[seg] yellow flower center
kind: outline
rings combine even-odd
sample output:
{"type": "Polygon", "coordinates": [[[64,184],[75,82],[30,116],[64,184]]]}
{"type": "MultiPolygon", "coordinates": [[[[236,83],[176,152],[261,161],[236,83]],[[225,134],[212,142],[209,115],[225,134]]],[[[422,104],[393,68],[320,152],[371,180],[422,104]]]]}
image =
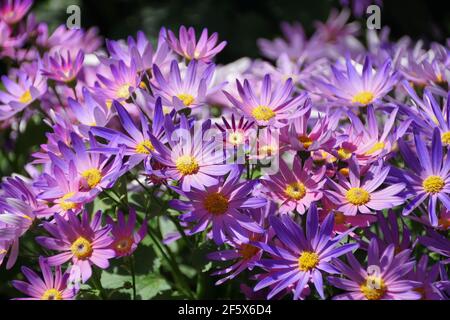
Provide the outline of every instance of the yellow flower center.
{"type": "Polygon", "coordinates": [[[150,140],[144,140],[137,145],[135,149],[136,153],[143,154],[148,154],[151,152],[149,151],[154,151],[154,148],[150,140]]]}
{"type": "Polygon", "coordinates": [[[183,102],[183,103],[186,107],[190,106],[195,100],[195,99],[192,95],[188,94],[180,94],[176,96],[183,102]]]}
{"type": "Polygon", "coordinates": [[[71,251],[78,259],[83,260],[87,259],[87,258],[91,257],[92,253],[93,253],[93,249],[90,241],[85,238],[80,236],[72,243],[71,247],[71,251]]]}
{"type": "Polygon", "coordinates": [[[6,254],[7,252],[8,251],[4,249],[0,249],[0,255],[6,254]]]}
{"type": "Polygon", "coordinates": [[[337,152],[338,155],[341,160],[346,160],[350,158],[352,154],[351,150],[344,148],[339,148],[337,152]]]}
{"type": "Polygon", "coordinates": [[[298,137],[299,142],[302,143],[304,148],[307,149],[312,145],[313,141],[311,138],[306,135],[302,135],[298,137]]]}
{"type": "Polygon", "coordinates": [[[129,90],[131,86],[131,84],[127,83],[125,84],[124,84],[117,89],[116,94],[117,98],[126,99],[127,99],[130,97],[130,93],[129,90]]]}
{"type": "Polygon", "coordinates": [[[118,242],[117,240],[114,247],[117,252],[123,255],[124,254],[126,254],[130,252],[133,244],[133,241],[130,236],[126,238],[119,239],[118,242]]]}
{"type": "Polygon", "coordinates": [[[30,90],[25,91],[21,96],[20,95],[19,102],[24,104],[29,103],[32,99],[31,93],[30,90]]]}
{"type": "Polygon", "coordinates": [[[306,194],[306,188],[303,183],[299,182],[293,182],[295,183],[288,184],[285,190],[285,194],[290,198],[296,200],[301,200],[306,194]]]}
{"type": "Polygon", "coordinates": [[[438,176],[433,175],[428,177],[423,181],[422,185],[425,191],[429,193],[437,193],[441,191],[444,187],[445,186],[445,182],[442,178],[438,176]]]}
{"type": "Polygon", "coordinates": [[[77,204],[76,203],[71,201],[67,201],[67,199],[69,199],[74,196],[75,192],[69,192],[59,199],[62,201],[59,204],[61,208],[65,211],[71,210],[75,208],[76,208],[77,204]]]}
{"type": "Polygon", "coordinates": [[[45,291],[41,298],[41,300],[63,300],[61,292],[56,289],[52,288],[45,291]]]}
{"type": "Polygon", "coordinates": [[[365,190],[364,189],[355,187],[350,189],[346,192],[346,198],[351,204],[359,206],[360,205],[364,205],[370,201],[370,194],[365,190]]]}
{"type": "Polygon", "coordinates": [[[199,168],[198,162],[196,160],[193,156],[187,155],[183,155],[176,160],[176,167],[181,174],[186,175],[196,174],[198,172],[199,168]]]}
{"type": "Polygon", "coordinates": [[[206,210],[210,213],[216,215],[224,214],[228,209],[229,205],[228,199],[220,193],[214,192],[216,193],[211,193],[206,196],[203,203],[205,210],[206,210]]]}
{"type": "Polygon", "coordinates": [[[442,143],[446,145],[450,145],[450,131],[443,133],[441,137],[441,139],[442,143]]]}
{"type": "Polygon", "coordinates": [[[249,244],[243,244],[240,249],[239,251],[244,260],[249,260],[259,252],[259,248],[249,244]]]}
{"type": "Polygon", "coordinates": [[[308,271],[316,267],[319,262],[319,256],[314,252],[307,251],[303,251],[300,256],[298,260],[298,268],[302,271],[308,271]]]}
{"type": "Polygon", "coordinates": [[[373,147],[366,152],[366,155],[370,155],[380,150],[383,150],[385,146],[385,143],[383,142],[378,142],[374,144],[373,147]]]}
{"type": "Polygon", "coordinates": [[[233,145],[239,145],[243,143],[244,139],[244,134],[241,132],[238,131],[230,133],[229,138],[229,142],[233,145]]]}
{"type": "Polygon", "coordinates": [[[353,103],[358,103],[365,106],[366,105],[370,104],[373,100],[374,99],[374,95],[372,92],[368,91],[363,91],[358,93],[353,97],[352,102],[353,103]]]}
{"type": "Polygon", "coordinates": [[[81,176],[85,179],[87,183],[90,188],[93,188],[98,185],[102,178],[102,175],[100,171],[96,168],[90,168],[92,169],[88,169],[83,172],[82,172],[81,176]]]}
{"type": "Polygon", "coordinates": [[[380,277],[374,276],[368,276],[365,283],[360,286],[361,291],[368,300],[378,300],[382,298],[386,292],[387,290],[386,286],[384,282],[380,277]]]}
{"type": "Polygon", "coordinates": [[[266,106],[258,106],[252,110],[252,114],[255,119],[259,121],[268,121],[274,117],[275,117],[276,114],[275,113],[272,109],[266,106]]]}

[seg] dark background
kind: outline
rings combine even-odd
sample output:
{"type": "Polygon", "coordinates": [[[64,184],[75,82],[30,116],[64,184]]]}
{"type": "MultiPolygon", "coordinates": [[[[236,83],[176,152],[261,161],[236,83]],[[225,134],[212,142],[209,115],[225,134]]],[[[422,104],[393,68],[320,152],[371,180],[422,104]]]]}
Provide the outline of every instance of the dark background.
{"type": "MultiPolygon", "coordinates": [[[[150,0],[49,0],[47,1],[38,1],[34,8],[38,13],[38,18],[48,22],[53,26],[64,23],[67,18],[66,9],[69,4],[77,4],[81,7],[82,27],[98,26],[102,35],[112,39],[124,38],[130,35],[136,35],[136,30],[143,30],[150,37],[156,37],[161,26],[177,30],[180,25],[193,26],[199,28],[207,27],[211,32],[215,31],[219,33],[219,39],[228,41],[228,45],[218,58],[218,62],[227,63],[243,56],[258,57],[258,51],[255,40],[261,37],[272,38],[279,34],[279,22],[299,20],[310,35],[314,30],[313,20],[326,20],[332,7],[341,8],[339,0],[168,0],[164,1],[150,0]]],[[[384,0],[381,16],[382,26],[390,26],[393,39],[408,35],[415,39],[421,38],[427,41],[438,41],[443,43],[450,34],[450,11],[447,6],[450,1],[425,0],[384,0]]],[[[365,27],[365,16],[359,19],[365,27]]]]}

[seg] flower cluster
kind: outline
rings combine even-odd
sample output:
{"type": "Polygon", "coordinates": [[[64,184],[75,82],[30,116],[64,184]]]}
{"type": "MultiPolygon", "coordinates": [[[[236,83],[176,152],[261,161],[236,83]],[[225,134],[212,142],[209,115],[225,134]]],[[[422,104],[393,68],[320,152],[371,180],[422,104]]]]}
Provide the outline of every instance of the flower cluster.
{"type": "Polygon", "coordinates": [[[366,42],[357,23],[349,21],[350,11],[333,11],[311,37],[306,36],[300,23],[282,24],[283,38],[257,40],[264,59],[216,66],[215,58],[228,44],[215,33],[182,26],[177,33],[162,27],[155,47],[142,31],[125,41],[105,40],[105,45],[95,29],[67,29],[64,25],[51,32],[29,12],[32,0],[0,1],[0,57],[9,64],[0,93],[0,141],[6,141],[3,153],[20,138],[27,124],[39,119],[47,123],[45,142],[36,147],[24,169],[3,178],[0,191],[0,261],[9,271],[18,260],[27,261],[30,250],[43,279],[26,266],[21,269],[28,282],[14,279],[11,285],[32,299],[72,299],[96,290],[102,298],[103,272],[118,276],[118,270],[126,269],[132,281],[112,289],[121,290],[131,287],[136,299],[136,282],[146,275],[136,275],[136,261],[141,253],[150,250],[157,259],[147,258],[145,272],[169,277],[174,286],[174,297],[202,298],[194,289],[193,276],[204,281],[204,272],[214,268],[210,280],[221,286],[239,276],[245,283],[241,291],[247,298],[340,299],[448,299],[450,285],[445,272],[449,262],[450,244],[447,234],[450,223],[450,47],[435,43],[426,48],[411,41],[390,42],[385,31],[369,31],[366,42]],[[191,264],[195,264],[197,274],[186,275],[191,264]]]}

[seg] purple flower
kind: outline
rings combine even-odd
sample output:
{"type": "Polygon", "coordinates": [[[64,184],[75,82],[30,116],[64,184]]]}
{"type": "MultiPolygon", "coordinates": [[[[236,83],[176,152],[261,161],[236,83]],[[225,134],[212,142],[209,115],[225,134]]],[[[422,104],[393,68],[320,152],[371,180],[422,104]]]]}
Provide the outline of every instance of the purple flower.
{"type": "Polygon", "coordinates": [[[89,92],[87,88],[83,87],[82,91],[83,93],[83,101],[81,102],[68,97],[68,104],[76,119],[79,123],[79,127],[84,136],[88,136],[88,132],[92,126],[99,126],[103,127],[106,126],[111,118],[112,112],[103,104],[101,104],[94,99],[93,95],[89,92]]]}
{"type": "Polygon", "coordinates": [[[41,76],[37,66],[34,66],[33,74],[20,70],[17,73],[17,82],[14,81],[5,76],[1,77],[4,86],[7,91],[0,91],[0,121],[7,119],[22,111],[34,101],[42,96],[46,92],[47,88],[46,79],[41,76]]]}
{"type": "Polygon", "coordinates": [[[155,150],[152,157],[163,166],[160,170],[154,170],[150,167],[146,168],[152,173],[178,181],[181,183],[183,191],[190,191],[191,186],[203,191],[206,187],[214,186],[218,181],[216,177],[226,175],[234,166],[226,163],[224,157],[221,147],[219,150],[216,140],[210,141],[204,141],[204,132],[210,128],[210,121],[206,121],[201,128],[196,128],[193,134],[185,116],[181,115],[179,128],[175,128],[168,115],[166,115],[165,130],[169,145],[169,148],[163,144],[154,136],[150,134],[150,140],[155,150]]]}
{"type": "Polygon", "coordinates": [[[334,145],[336,141],[334,134],[339,121],[339,117],[336,113],[328,117],[327,115],[323,118],[319,116],[313,126],[309,126],[309,122],[311,114],[311,108],[303,116],[293,119],[290,126],[282,128],[282,132],[279,139],[285,140],[291,149],[298,151],[314,151],[323,149],[326,150],[330,150],[334,145]]]}
{"type": "MultiPolygon", "coordinates": [[[[93,151],[89,151],[83,140],[76,134],[72,132],[71,137],[72,148],[62,143],[58,144],[61,157],[50,153],[50,157],[53,163],[61,168],[65,173],[69,173],[71,163],[73,163],[80,179],[82,191],[84,190],[86,199],[92,199],[104,189],[111,188],[120,176],[128,170],[128,167],[123,165],[122,161],[123,155],[123,148],[117,154],[109,155],[93,151]]],[[[90,133],[89,141],[90,147],[94,150],[98,149],[99,145],[90,133]]]]}
{"type": "MultiPolygon", "coordinates": [[[[140,72],[150,70],[154,64],[161,66],[167,64],[167,62],[173,55],[170,54],[170,49],[164,38],[165,34],[164,33],[165,29],[161,28],[157,49],[154,51],[151,44],[143,32],[139,31],[137,34],[136,40],[129,36],[127,40],[126,44],[121,41],[106,40],[106,45],[111,58],[108,59],[113,59],[117,61],[123,61],[127,66],[131,66],[132,62],[136,65],[136,69],[140,72]]],[[[107,60],[100,58],[103,62],[107,63],[109,61],[107,60]]]]}
{"type": "Polygon", "coordinates": [[[290,119],[301,116],[307,112],[311,106],[310,101],[306,93],[301,94],[295,97],[291,97],[295,89],[291,78],[283,83],[277,83],[276,87],[272,89],[272,81],[270,75],[266,75],[262,81],[261,94],[256,95],[248,80],[244,80],[243,86],[240,81],[236,80],[237,87],[240,98],[239,100],[234,97],[228,92],[224,92],[232,104],[249,118],[253,120],[260,126],[271,126],[280,128],[287,125],[290,119]]]}
{"type": "Polygon", "coordinates": [[[16,23],[20,21],[27,13],[33,4],[33,0],[6,0],[1,2],[0,9],[0,20],[1,20],[11,25],[16,23]]]}
{"type": "Polygon", "coordinates": [[[80,177],[72,160],[69,163],[67,172],[65,172],[57,165],[52,166],[51,171],[47,173],[43,173],[39,182],[35,182],[35,187],[39,188],[41,192],[38,196],[38,198],[49,202],[50,209],[45,211],[47,211],[47,216],[51,216],[56,213],[65,217],[69,210],[77,213],[81,211],[83,204],[88,202],[82,189],[81,177],[80,177]]]}
{"type": "Polygon", "coordinates": [[[124,156],[130,156],[128,160],[128,165],[130,169],[137,165],[147,158],[151,152],[155,150],[150,140],[151,133],[159,141],[165,144],[163,125],[164,117],[160,98],[156,101],[152,125],[150,126],[148,121],[145,117],[143,113],[139,113],[141,130],[134,123],[130,115],[120,103],[116,101],[113,102],[113,105],[118,114],[122,126],[125,130],[126,134],[112,129],[98,126],[91,129],[91,132],[95,135],[103,138],[110,142],[107,148],[102,147],[98,148],[98,152],[112,153],[116,153],[120,150],[116,146],[125,145],[124,156]]]}
{"type": "Polygon", "coordinates": [[[193,228],[189,230],[189,234],[194,234],[203,231],[212,223],[212,237],[217,244],[221,244],[231,239],[235,239],[242,241],[246,239],[249,232],[262,233],[264,230],[249,214],[248,210],[262,207],[268,203],[266,199],[251,196],[251,193],[257,181],[251,181],[239,182],[240,176],[243,170],[237,169],[233,169],[226,179],[221,179],[206,189],[200,190],[193,189],[187,193],[177,189],[174,189],[189,200],[188,201],[174,200],[170,200],[170,205],[177,210],[189,212],[180,216],[181,221],[193,224],[193,228]]]}
{"type": "Polygon", "coordinates": [[[450,157],[444,157],[441,136],[438,128],[434,128],[433,137],[430,152],[422,139],[420,134],[416,133],[414,135],[417,157],[404,141],[399,141],[399,147],[406,164],[412,170],[407,170],[395,169],[393,178],[406,182],[405,196],[412,198],[409,202],[403,209],[402,214],[408,215],[428,198],[428,216],[432,226],[438,226],[437,207],[439,199],[445,207],[450,210],[450,199],[448,194],[450,193],[450,157]]]}
{"type": "Polygon", "coordinates": [[[403,203],[404,199],[397,195],[404,189],[405,185],[401,183],[394,184],[384,189],[378,190],[385,180],[388,175],[390,170],[390,166],[384,166],[381,161],[372,165],[366,174],[363,180],[361,181],[359,165],[356,162],[354,156],[349,163],[349,180],[345,179],[343,175],[338,175],[338,183],[328,178],[329,185],[335,190],[326,190],[327,197],[337,205],[336,210],[346,215],[354,216],[359,212],[365,214],[375,213],[372,210],[376,211],[394,207],[403,203]]]}
{"type": "Polygon", "coordinates": [[[269,218],[270,224],[274,230],[279,242],[272,245],[261,243],[255,244],[268,253],[273,259],[262,259],[256,264],[269,272],[255,287],[255,291],[259,290],[268,286],[275,285],[267,296],[268,300],[289,286],[295,287],[294,299],[298,299],[305,287],[311,280],[320,296],[324,299],[323,282],[322,272],[329,273],[337,272],[330,262],[333,259],[359,247],[357,243],[350,243],[339,246],[339,242],[349,233],[347,232],[332,238],[334,215],[330,213],[319,228],[317,209],[314,203],[307,214],[306,229],[306,238],[303,229],[287,215],[283,215],[279,218],[273,216],[269,218]]]}
{"type": "Polygon", "coordinates": [[[389,93],[396,84],[398,80],[398,75],[391,71],[391,62],[387,59],[381,68],[374,73],[370,57],[366,57],[361,75],[355,68],[350,59],[346,58],[346,72],[340,70],[336,67],[331,66],[333,77],[332,82],[330,83],[320,79],[316,80],[316,84],[321,93],[331,104],[341,106],[353,106],[362,107],[371,104],[377,104],[389,93]]]}
{"type": "Polygon", "coordinates": [[[351,253],[347,254],[347,259],[350,266],[337,259],[333,260],[333,263],[339,271],[346,278],[334,277],[329,277],[328,280],[333,286],[349,292],[334,296],[333,299],[344,300],[413,300],[420,299],[421,295],[414,289],[420,286],[418,282],[408,280],[406,276],[414,267],[415,261],[410,260],[411,250],[405,250],[396,255],[393,243],[380,253],[376,239],[374,237],[369,245],[367,263],[367,270],[363,268],[356,258],[351,253]]]}
{"type": "Polygon", "coordinates": [[[312,203],[321,199],[323,195],[322,190],[326,181],[324,177],[325,171],[325,167],[322,166],[319,170],[314,171],[312,167],[313,163],[312,159],[306,160],[303,167],[300,159],[296,157],[293,162],[293,166],[292,171],[282,158],[279,162],[279,171],[275,174],[261,180],[262,185],[268,190],[262,192],[267,194],[268,198],[274,201],[280,205],[280,213],[286,213],[297,212],[300,214],[304,214],[306,210],[310,207],[312,203]]]}
{"type": "MultiPolygon", "coordinates": [[[[255,262],[259,261],[263,252],[260,248],[251,244],[254,242],[261,242],[266,243],[272,235],[271,230],[267,230],[263,233],[259,233],[253,232],[248,235],[248,239],[242,240],[231,240],[226,243],[232,247],[230,249],[222,250],[208,254],[208,258],[215,261],[233,261],[233,264],[223,269],[213,272],[212,275],[217,276],[225,276],[216,282],[216,285],[220,285],[226,281],[233,279],[238,275],[245,270],[253,270],[255,262]]],[[[276,205],[269,203],[265,206],[252,211],[252,215],[260,226],[264,227],[264,226],[268,216],[273,215],[276,211],[276,205]]]]}
{"type": "Polygon", "coordinates": [[[68,212],[68,219],[67,221],[58,215],[54,215],[55,223],[45,222],[43,224],[44,229],[50,233],[51,237],[40,236],[35,239],[39,244],[48,249],[61,252],[46,259],[50,266],[59,266],[71,260],[74,266],[78,267],[80,271],[82,281],[85,282],[91,277],[92,271],[91,265],[93,264],[101,269],[105,269],[109,267],[109,259],[115,257],[114,251],[110,247],[114,240],[109,234],[111,230],[111,226],[102,227],[101,222],[102,212],[98,211],[91,220],[87,211],[83,211],[81,221],[80,221],[73,212],[68,212]]]}
{"type": "Polygon", "coordinates": [[[128,100],[133,92],[140,86],[141,81],[141,77],[137,72],[135,63],[133,61],[128,68],[122,60],[117,63],[113,63],[109,66],[110,70],[110,74],[106,76],[98,73],[97,76],[100,81],[95,84],[93,91],[94,92],[102,97],[106,105],[109,107],[114,99],[120,102],[128,100]]]}
{"type": "Polygon", "coordinates": [[[43,257],[39,257],[39,264],[43,277],[38,276],[34,271],[26,267],[22,267],[22,272],[29,282],[27,282],[16,280],[12,281],[12,285],[18,290],[25,294],[30,298],[18,298],[18,300],[70,300],[74,299],[76,292],[68,286],[69,275],[67,272],[63,274],[59,265],[55,269],[55,273],[53,274],[52,270],[43,257]]]}
{"type": "Polygon", "coordinates": [[[42,74],[50,79],[60,82],[66,83],[70,84],[76,80],[77,76],[83,67],[84,55],[83,51],[79,50],[74,60],[71,55],[70,51],[66,51],[66,57],[61,53],[57,52],[52,55],[47,54],[44,58],[42,74]]]}
{"type": "Polygon", "coordinates": [[[194,28],[190,26],[187,30],[185,26],[181,26],[179,30],[179,40],[171,30],[168,30],[166,39],[171,48],[178,54],[188,60],[198,60],[206,62],[210,62],[216,54],[217,55],[226,45],[226,41],[223,41],[217,45],[218,38],[218,34],[214,33],[208,37],[208,30],[204,28],[200,37],[197,42],[194,28]]]}
{"type": "Polygon", "coordinates": [[[234,113],[232,113],[230,122],[225,118],[227,117],[222,117],[223,125],[216,124],[217,128],[223,133],[224,143],[225,149],[237,149],[249,146],[249,139],[251,134],[254,133],[254,122],[246,120],[244,117],[240,117],[239,121],[236,121],[234,113]]]}
{"type": "Polygon", "coordinates": [[[122,257],[131,255],[136,249],[138,244],[141,242],[146,235],[147,231],[147,221],[144,219],[143,223],[137,232],[135,231],[136,221],[136,211],[132,208],[130,208],[127,221],[125,219],[124,214],[120,211],[118,211],[117,216],[117,222],[114,222],[112,218],[109,216],[106,217],[107,223],[112,226],[111,233],[114,240],[110,247],[115,251],[116,257],[122,257]]]}
{"type": "Polygon", "coordinates": [[[174,59],[171,64],[170,71],[165,78],[157,65],[153,65],[153,72],[155,77],[155,81],[151,83],[155,97],[161,97],[164,106],[172,107],[176,110],[181,110],[187,108],[194,108],[204,105],[206,101],[206,96],[218,88],[210,89],[210,85],[214,71],[215,65],[211,64],[207,66],[199,64],[197,61],[192,61],[188,64],[186,72],[182,78],[180,70],[177,62],[174,59]]]}

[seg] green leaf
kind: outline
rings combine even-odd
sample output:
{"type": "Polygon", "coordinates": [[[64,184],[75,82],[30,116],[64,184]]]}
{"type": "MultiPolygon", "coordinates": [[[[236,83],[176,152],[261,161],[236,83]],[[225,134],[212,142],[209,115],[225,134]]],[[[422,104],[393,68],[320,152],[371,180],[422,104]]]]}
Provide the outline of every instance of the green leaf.
{"type": "Polygon", "coordinates": [[[142,300],[147,300],[152,298],[156,296],[164,291],[171,289],[170,285],[167,282],[162,276],[155,274],[151,274],[146,276],[140,276],[136,277],[136,287],[137,295],[139,295],[142,300]]]}

